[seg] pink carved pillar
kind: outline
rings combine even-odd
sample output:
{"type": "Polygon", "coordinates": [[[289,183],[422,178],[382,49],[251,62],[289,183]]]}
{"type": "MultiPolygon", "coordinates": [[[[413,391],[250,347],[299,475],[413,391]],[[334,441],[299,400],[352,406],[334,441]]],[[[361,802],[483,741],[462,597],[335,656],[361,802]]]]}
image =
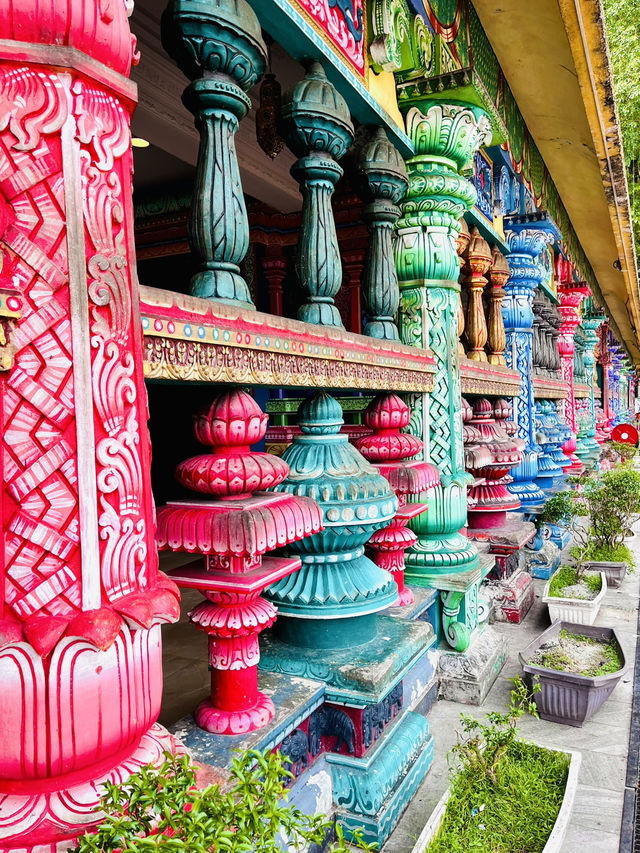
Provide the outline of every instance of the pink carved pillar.
{"type": "Polygon", "coordinates": [[[157,571],[141,334],[134,255],[129,118],[135,104],[135,87],[127,80],[134,48],[123,1],[53,0],[44,7],[35,0],[15,0],[0,11],[0,250],[4,272],[19,292],[20,318],[12,337],[14,360],[4,380],[1,419],[3,488],[1,562],[3,594],[0,627],[0,815],[0,849],[59,851],[93,822],[101,781],[123,779],[136,765],[160,758],[173,740],[157,725],[162,687],[160,623],[178,618],[178,589],[157,571]]]}
{"type": "Polygon", "coordinates": [[[563,446],[563,451],[567,457],[571,459],[572,465],[566,470],[570,473],[581,473],[584,469],[583,465],[575,454],[577,444],[576,439],[576,411],[574,389],[574,341],[575,333],[581,319],[580,306],[584,298],[590,296],[590,289],[584,282],[575,284],[571,281],[570,274],[566,274],[557,289],[560,299],[559,309],[562,317],[558,342],[558,346],[561,362],[561,369],[562,377],[568,388],[568,393],[563,402],[563,408],[565,421],[572,434],[563,446]]]}
{"type": "Polygon", "coordinates": [[[423,442],[412,434],[399,432],[409,426],[410,410],[407,404],[394,393],[379,394],[368,406],[365,412],[365,424],[372,429],[372,433],[357,440],[355,445],[365,458],[375,466],[390,484],[398,498],[398,509],[392,521],[386,528],[376,531],[369,540],[367,548],[373,561],[380,567],[392,573],[399,592],[398,605],[403,606],[414,602],[413,592],[404,585],[405,551],[418,540],[416,534],[407,527],[409,521],[427,510],[426,503],[407,503],[408,495],[423,495],[440,483],[440,476],[437,467],[425,461],[411,461],[423,448],[423,442]]]}

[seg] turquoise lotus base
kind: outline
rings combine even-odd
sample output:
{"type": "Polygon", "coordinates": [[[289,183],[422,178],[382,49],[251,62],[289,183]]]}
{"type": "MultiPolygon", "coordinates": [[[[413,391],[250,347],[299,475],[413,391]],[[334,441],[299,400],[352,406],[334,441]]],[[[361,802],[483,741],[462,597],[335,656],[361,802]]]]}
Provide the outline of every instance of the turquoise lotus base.
{"type": "Polygon", "coordinates": [[[420,621],[408,621],[381,614],[377,618],[377,634],[370,642],[341,649],[317,649],[291,645],[282,641],[272,629],[262,633],[260,643],[261,657],[258,669],[324,682],[326,686],[326,701],[363,706],[381,701],[388,692],[436,644],[437,639],[431,625],[420,621]]]}
{"type": "Polygon", "coordinates": [[[369,843],[375,842],[379,849],[388,837],[426,775],[433,761],[434,740],[425,717],[410,711],[403,714],[384,734],[367,756],[361,758],[332,754],[327,754],[327,762],[332,774],[334,797],[337,807],[336,817],[348,838],[352,838],[354,830],[361,829],[365,840],[369,843]]]}

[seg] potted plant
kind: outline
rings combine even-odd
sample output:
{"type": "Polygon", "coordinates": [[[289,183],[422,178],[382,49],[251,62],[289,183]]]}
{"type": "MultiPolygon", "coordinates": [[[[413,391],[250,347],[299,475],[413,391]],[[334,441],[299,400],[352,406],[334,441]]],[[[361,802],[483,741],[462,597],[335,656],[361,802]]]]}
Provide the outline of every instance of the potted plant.
{"type": "Polygon", "coordinates": [[[633,568],[633,558],[624,541],[634,523],[640,516],[640,472],[634,469],[630,463],[625,463],[604,473],[597,481],[587,484],[582,495],[582,499],[586,505],[590,520],[590,540],[584,547],[581,556],[587,568],[604,572],[609,585],[616,587],[620,586],[628,567],[633,568]]]}
{"type": "Polygon", "coordinates": [[[463,734],[449,756],[453,771],[450,787],[442,797],[420,835],[411,853],[447,853],[451,850],[472,850],[478,853],[510,853],[516,849],[531,853],[560,853],[577,787],[580,754],[556,751],[523,741],[518,734],[517,721],[524,712],[538,713],[521,678],[515,680],[508,713],[489,712],[484,723],[468,715],[461,715],[463,734]]]}
{"type": "Polygon", "coordinates": [[[600,627],[562,621],[553,624],[519,653],[528,687],[539,686],[533,697],[541,718],[573,726],[580,726],[598,710],[610,695],[626,670],[626,662],[619,636],[614,628],[600,627]]]}
{"type": "Polygon", "coordinates": [[[361,850],[373,850],[375,846],[366,844],[357,830],[348,847],[340,826],[323,815],[307,815],[287,802],[287,783],[294,776],[287,768],[286,759],[280,753],[249,751],[234,759],[227,782],[221,788],[217,783],[198,790],[197,770],[188,757],[165,753],[165,761],[159,769],[149,765],[141,768],[120,785],[108,783],[100,806],[105,818],[95,831],[82,835],[72,853],[142,853],[159,848],[187,853],[271,853],[280,849],[278,839],[294,839],[295,849],[307,849],[310,844],[324,845],[335,833],[336,841],[328,846],[329,853],[346,853],[354,845],[361,850]]]}
{"type": "Polygon", "coordinates": [[[576,549],[577,560],[574,566],[561,566],[545,585],[542,601],[547,604],[551,621],[556,622],[560,620],[570,621],[584,625],[593,625],[607,588],[605,572],[585,572],[586,564],[580,559],[584,549],[576,549]]]}

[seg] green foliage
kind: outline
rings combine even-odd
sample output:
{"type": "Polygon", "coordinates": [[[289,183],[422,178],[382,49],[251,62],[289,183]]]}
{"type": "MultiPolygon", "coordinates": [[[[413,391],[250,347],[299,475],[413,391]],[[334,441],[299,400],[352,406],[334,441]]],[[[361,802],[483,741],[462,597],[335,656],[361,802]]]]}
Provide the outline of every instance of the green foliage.
{"type": "Polygon", "coordinates": [[[620,544],[615,546],[599,545],[593,540],[586,548],[582,556],[584,561],[605,562],[623,562],[627,564],[630,569],[634,568],[635,562],[632,553],[626,544],[620,544]]]}
{"type": "Polygon", "coordinates": [[[635,458],[638,450],[635,446],[627,443],[611,441],[611,443],[613,448],[620,456],[623,462],[629,461],[635,458]]]}
{"type": "Polygon", "coordinates": [[[574,507],[571,493],[568,491],[562,491],[548,499],[541,513],[536,516],[536,524],[540,526],[545,523],[552,524],[570,524],[574,511],[574,507]]]}
{"type": "MultiPolygon", "coordinates": [[[[585,574],[582,564],[579,568],[577,566],[571,567],[567,566],[561,567],[555,572],[551,579],[549,587],[549,595],[552,597],[567,597],[565,591],[567,587],[573,586],[579,583],[584,583],[587,588],[592,592],[597,593],[602,589],[602,579],[600,573],[585,574]]],[[[584,553],[584,549],[577,549],[580,553],[584,553]]]]}
{"type": "Polygon", "coordinates": [[[640,252],[640,87],[637,83],[640,79],[640,0],[604,0],[604,5],[615,91],[620,120],[630,194],[632,220],[636,246],[636,250],[640,252]]]}
{"type": "MultiPolygon", "coordinates": [[[[287,803],[287,780],[292,778],[280,753],[249,751],[233,759],[228,790],[222,791],[217,784],[198,791],[195,770],[187,756],[177,757],[167,752],[162,767],[144,766],[120,785],[108,784],[100,806],[106,817],[95,833],[85,833],[71,853],[144,853],[158,849],[180,853],[273,853],[279,849],[275,839],[280,834],[306,849],[311,842],[322,844],[333,823],[324,815],[308,816],[287,803]]],[[[337,841],[330,849],[335,853],[345,853],[349,849],[340,828],[336,825],[337,841]]],[[[360,849],[373,850],[375,845],[366,845],[359,834],[355,843],[360,849]]]]}
{"type": "Polygon", "coordinates": [[[599,593],[602,588],[602,578],[599,572],[596,574],[593,573],[589,574],[583,574],[582,580],[586,585],[592,593],[599,593]]]}
{"type": "Polygon", "coordinates": [[[591,520],[591,534],[596,547],[606,546],[612,548],[622,544],[627,531],[640,515],[640,471],[635,470],[628,462],[612,470],[603,473],[599,479],[586,486],[583,495],[588,507],[591,520]]]}
{"type": "Polygon", "coordinates": [[[508,713],[490,712],[483,723],[466,714],[461,716],[464,736],[450,753],[455,768],[451,782],[451,794],[440,830],[427,849],[427,853],[523,853],[541,853],[555,823],[562,801],[566,784],[569,760],[566,755],[522,741],[516,728],[517,720],[525,713],[538,714],[522,680],[518,677],[514,682],[508,713]]]}

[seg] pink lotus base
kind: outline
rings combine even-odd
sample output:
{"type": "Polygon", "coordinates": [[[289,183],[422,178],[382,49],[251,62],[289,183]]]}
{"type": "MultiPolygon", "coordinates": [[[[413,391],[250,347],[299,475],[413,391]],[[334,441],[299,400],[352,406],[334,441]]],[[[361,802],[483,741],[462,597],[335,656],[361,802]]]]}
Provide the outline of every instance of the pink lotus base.
{"type": "Polygon", "coordinates": [[[204,700],[195,711],[195,718],[199,727],[213,734],[238,735],[257,730],[268,724],[273,719],[275,712],[274,704],[271,699],[262,693],[258,693],[255,704],[248,708],[243,709],[227,710],[214,707],[210,699],[204,700]]]}
{"type": "Polygon", "coordinates": [[[64,853],[75,844],[75,839],[86,831],[94,829],[101,820],[101,813],[96,811],[105,782],[122,783],[143,765],[150,764],[160,766],[164,760],[165,750],[178,755],[185,754],[185,750],[181,743],[159,724],[154,724],[147,731],[131,754],[106,773],[96,773],[96,778],[60,789],[14,793],[0,792],[0,853],[64,853]],[[10,840],[11,847],[2,846],[10,840]]]}

